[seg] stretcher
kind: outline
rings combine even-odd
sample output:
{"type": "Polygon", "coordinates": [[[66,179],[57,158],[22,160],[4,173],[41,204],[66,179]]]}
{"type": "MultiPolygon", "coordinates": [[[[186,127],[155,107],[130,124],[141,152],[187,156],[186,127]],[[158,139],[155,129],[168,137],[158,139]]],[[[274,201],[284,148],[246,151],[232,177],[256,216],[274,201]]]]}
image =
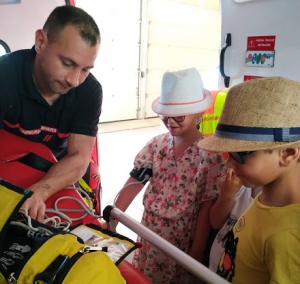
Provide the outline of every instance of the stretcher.
{"type": "MultiPolygon", "coordinates": [[[[32,152],[41,156],[45,159],[51,162],[55,162],[55,158],[47,147],[39,143],[34,143],[11,134],[3,130],[0,130],[0,178],[24,188],[26,188],[33,184],[43,177],[46,174],[35,168],[29,167],[26,163],[22,162],[22,158],[32,152]]],[[[110,223],[113,229],[114,219],[120,222],[168,255],[176,261],[187,270],[206,283],[213,283],[224,284],[228,282],[211,271],[209,269],[142,225],[120,210],[112,206],[107,206],[103,212],[103,217],[105,221],[110,223]]],[[[79,224],[93,224],[101,226],[100,217],[94,214],[77,189],[71,186],[54,195],[45,202],[47,207],[46,211],[47,217],[55,216],[59,213],[66,214],[66,220],[71,220],[73,226],[79,224]]],[[[125,259],[117,266],[128,284],[150,284],[151,282],[148,278],[135,268],[127,261],[125,259]]]]}
{"type": "MultiPolygon", "coordinates": [[[[45,172],[41,171],[36,168],[30,167],[26,164],[26,160],[21,158],[28,157],[28,154],[33,152],[50,162],[56,162],[56,159],[48,148],[42,144],[29,141],[9,133],[2,129],[0,131],[0,178],[23,188],[27,188],[36,182],[44,176],[45,172]]],[[[56,216],[58,211],[68,216],[68,219],[72,219],[72,226],[79,224],[90,224],[90,223],[101,226],[99,219],[85,212],[91,211],[80,193],[72,187],[70,187],[61,191],[49,198],[46,202],[46,213],[48,217],[56,216]]],[[[128,284],[152,284],[146,276],[145,276],[125,259],[117,266],[128,284]]]]}

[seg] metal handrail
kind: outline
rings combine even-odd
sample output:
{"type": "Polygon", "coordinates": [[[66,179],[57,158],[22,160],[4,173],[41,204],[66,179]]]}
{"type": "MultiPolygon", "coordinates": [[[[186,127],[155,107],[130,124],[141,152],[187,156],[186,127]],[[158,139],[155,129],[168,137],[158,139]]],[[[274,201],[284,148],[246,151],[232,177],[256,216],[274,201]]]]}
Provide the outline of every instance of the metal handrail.
{"type": "Polygon", "coordinates": [[[188,255],[161,237],[156,234],[152,231],[135,220],[116,207],[111,206],[107,206],[104,210],[103,215],[104,220],[109,221],[111,225],[111,230],[114,225],[114,219],[115,219],[122,223],[147,241],[159,249],[163,252],[167,254],[188,271],[206,283],[211,284],[228,284],[228,282],[188,255]]]}

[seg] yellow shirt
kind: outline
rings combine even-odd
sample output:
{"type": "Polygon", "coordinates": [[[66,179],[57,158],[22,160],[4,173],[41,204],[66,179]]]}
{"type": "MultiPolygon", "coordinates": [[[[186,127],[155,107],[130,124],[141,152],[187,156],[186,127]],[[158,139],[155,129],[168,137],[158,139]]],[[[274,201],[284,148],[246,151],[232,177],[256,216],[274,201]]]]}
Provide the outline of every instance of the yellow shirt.
{"type": "Polygon", "coordinates": [[[238,221],[234,227],[226,236],[227,240],[224,254],[221,259],[217,273],[229,281],[236,284],[249,284],[280,283],[284,284],[295,283],[300,283],[300,204],[293,204],[282,207],[273,207],[265,206],[260,203],[257,196],[254,201],[238,221]]]}

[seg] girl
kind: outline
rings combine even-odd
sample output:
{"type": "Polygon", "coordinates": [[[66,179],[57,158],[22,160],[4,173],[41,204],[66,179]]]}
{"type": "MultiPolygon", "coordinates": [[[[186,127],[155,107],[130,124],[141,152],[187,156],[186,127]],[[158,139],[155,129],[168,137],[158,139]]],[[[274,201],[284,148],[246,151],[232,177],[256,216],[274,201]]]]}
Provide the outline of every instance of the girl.
{"type": "MultiPolygon", "coordinates": [[[[211,228],[209,220],[209,211],[218,193],[218,178],[224,174],[224,161],[222,155],[203,151],[196,144],[205,137],[198,131],[197,126],[204,112],[212,104],[212,95],[204,89],[200,75],[195,68],[174,72],[165,72],[162,81],[161,96],[153,102],[152,109],[159,115],[169,132],[152,138],[147,144],[137,155],[134,162],[134,168],[116,201],[115,206],[124,211],[143,187],[146,182],[151,179],[143,197],[144,211],[141,223],[192,257],[201,262],[209,233],[211,228]],[[142,182],[137,184],[137,180],[142,182]]],[[[175,261],[138,236],[138,240],[143,244],[141,249],[135,251],[133,264],[155,284],[162,284],[179,283],[190,284],[201,283],[198,279],[179,266],[175,261]]]]}

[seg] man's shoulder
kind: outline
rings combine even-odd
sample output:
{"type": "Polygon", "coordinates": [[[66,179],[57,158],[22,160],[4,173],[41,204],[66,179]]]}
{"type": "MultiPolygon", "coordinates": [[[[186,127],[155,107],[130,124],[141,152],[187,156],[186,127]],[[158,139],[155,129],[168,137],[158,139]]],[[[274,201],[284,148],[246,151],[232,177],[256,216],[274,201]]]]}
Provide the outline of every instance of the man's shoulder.
{"type": "Polygon", "coordinates": [[[84,90],[88,89],[89,91],[93,90],[99,92],[100,90],[102,94],[102,87],[100,83],[95,77],[93,74],[89,73],[89,74],[83,83],[79,86],[78,85],[78,90],[84,90]]]}
{"type": "Polygon", "coordinates": [[[25,50],[20,50],[9,53],[4,55],[0,57],[0,68],[2,68],[6,67],[6,68],[15,64],[18,64],[24,61],[27,57],[30,51],[29,49],[23,49],[25,50]]]}
{"type": "Polygon", "coordinates": [[[14,79],[19,77],[21,75],[26,58],[28,58],[29,50],[17,50],[19,51],[12,52],[4,55],[0,57],[0,78],[2,86],[8,84],[14,79]]]}

